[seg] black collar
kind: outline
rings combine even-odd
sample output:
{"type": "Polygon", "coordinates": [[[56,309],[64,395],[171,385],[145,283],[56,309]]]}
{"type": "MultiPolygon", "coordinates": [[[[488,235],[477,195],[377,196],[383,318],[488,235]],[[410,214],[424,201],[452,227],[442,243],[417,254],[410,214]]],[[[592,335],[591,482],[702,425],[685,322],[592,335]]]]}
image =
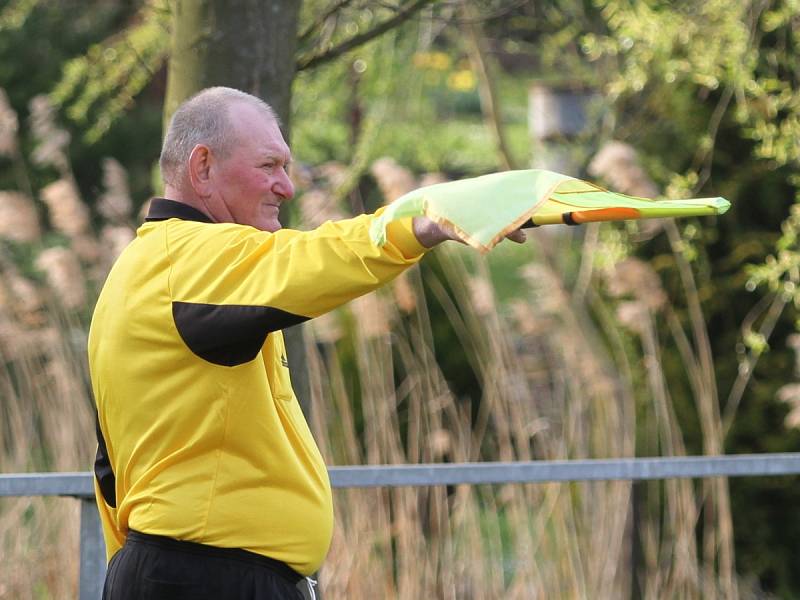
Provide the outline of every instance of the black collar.
{"type": "Polygon", "coordinates": [[[210,217],[198,210],[182,202],[163,198],[152,198],[150,206],[145,221],[162,221],[172,218],[209,223],[213,223],[210,217]]]}

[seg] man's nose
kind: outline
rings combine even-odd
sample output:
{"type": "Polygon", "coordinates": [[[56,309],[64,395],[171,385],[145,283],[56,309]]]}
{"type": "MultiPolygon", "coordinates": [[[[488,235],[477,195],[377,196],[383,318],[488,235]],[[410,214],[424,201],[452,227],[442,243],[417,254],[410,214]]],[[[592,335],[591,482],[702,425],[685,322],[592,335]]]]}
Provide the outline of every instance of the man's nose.
{"type": "Polygon", "coordinates": [[[281,169],[281,173],[278,179],[273,186],[273,192],[280,196],[285,200],[289,200],[294,196],[295,190],[294,185],[285,169],[281,169]]]}

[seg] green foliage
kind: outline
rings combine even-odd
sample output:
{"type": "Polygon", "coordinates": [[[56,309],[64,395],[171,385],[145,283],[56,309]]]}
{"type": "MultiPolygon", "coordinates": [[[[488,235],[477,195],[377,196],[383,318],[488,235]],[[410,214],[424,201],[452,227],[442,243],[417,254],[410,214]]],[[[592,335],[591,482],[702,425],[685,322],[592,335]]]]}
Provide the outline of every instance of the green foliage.
{"type": "Polygon", "coordinates": [[[0,32],[7,30],[15,30],[20,28],[36,6],[39,0],[13,0],[6,5],[0,13],[0,32]]]}
{"type": "MultiPolygon", "coordinates": [[[[293,91],[292,143],[299,159],[315,164],[331,160],[351,163],[356,146],[362,148],[362,157],[369,162],[381,156],[391,156],[400,163],[418,172],[441,171],[460,174],[479,174],[496,169],[498,164],[489,132],[482,118],[475,77],[471,70],[456,28],[446,28],[439,40],[431,36],[431,23],[411,20],[395,31],[344,55],[342,59],[298,74],[293,91]]],[[[529,152],[526,105],[527,95],[525,82],[517,77],[497,72],[498,86],[504,101],[504,120],[512,152],[523,165],[529,152]]],[[[332,31],[322,28],[323,45],[334,46],[341,40],[364,31],[390,14],[371,5],[366,9],[357,2],[349,4],[340,14],[332,31]]],[[[304,3],[302,31],[309,29],[315,18],[328,3],[304,3]]],[[[434,21],[452,18],[452,11],[435,4],[430,8],[434,21]]],[[[309,45],[314,40],[301,37],[309,45]]]]}
{"type": "Polygon", "coordinates": [[[796,309],[800,309],[800,254],[800,246],[797,241],[800,233],[800,203],[791,206],[791,214],[781,225],[782,234],[776,244],[776,254],[770,254],[762,265],[752,265],[748,268],[749,278],[747,282],[747,288],[752,291],[761,285],[766,285],[772,292],[783,295],[787,301],[792,302],[796,309]]]}
{"type": "MultiPolygon", "coordinates": [[[[90,48],[122,43],[126,36],[117,34],[132,22],[134,28],[141,24],[138,18],[139,3],[120,0],[65,0],[58,2],[39,1],[26,8],[24,18],[14,18],[12,27],[0,30],[0,87],[7,91],[11,105],[19,118],[19,138],[22,161],[12,165],[7,159],[0,158],[0,189],[28,189],[20,184],[20,172],[27,170],[30,188],[37,191],[53,180],[55,174],[52,168],[27,161],[38,141],[28,120],[30,100],[37,95],[49,95],[64,77],[63,67],[77,57],[85,56],[90,48]]],[[[158,151],[161,126],[161,98],[158,91],[151,86],[137,96],[135,105],[118,115],[104,135],[90,144],[86,140],[86,130],[96,123],[110,98],[102,98],[93,106],[87,123],[73,123],[65,112],[71,105],[67,102],[56,116],[60,126],[67,126],[71,138],[67,148],[73,172],[79,187],[90,203],[101,185],[101,163],[104,156],[115,156],[129,170],[131,191],[138,204],[152,194],[149,171],[158,151]]],[[[24,2],[7,2],[1,11],[17,10],[24,2]]],[[[77,87],[72,101],[82,98],[82,91],[77,87]]]]}
{"type": "Polygon", "coordinates": [[[85,54],[69,61],[64,65],[63,74],[50,95],[57,104],[65,106],[67,116],[84,129],[87,143],[96,142],[126,110],[133,106],[134,99],[149,82],[166,58],[169,42],[169,21],[171,17],[165,0],[147,0],[136,16],[137,23],[111,39],[91,46],[85,54]]]}

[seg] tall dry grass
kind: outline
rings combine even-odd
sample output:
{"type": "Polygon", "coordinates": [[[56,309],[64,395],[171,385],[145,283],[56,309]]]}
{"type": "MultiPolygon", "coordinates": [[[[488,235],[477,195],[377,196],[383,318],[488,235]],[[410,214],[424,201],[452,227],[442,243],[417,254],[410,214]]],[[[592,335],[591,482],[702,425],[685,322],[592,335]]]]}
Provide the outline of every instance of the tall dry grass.
{"type": "MultiPolygon", "coordinates": [[[[680,240],[671,229],[650,231],[648,235],[670,235],[691,308],[689,329],[678,319],[650,266],[618,252],[619,240],[592,225],[583,238],[577,279],[568,285],[561,256],[577,242],[544,230],[532,236],[537,258],[523,269],[524,293],[512,301],[498,302],[488,263],[454,244],[435,250],[435,268],[413,269],[388,286],[308,325],[306,339],[312,395],[311,427],[329,464],[362,464],[528,460],[686,454],[683,437],[661,365],[665,343],[657,319],[666,319],[689,373],[708,454],[721,450],[723,437],[713,366],[690,265],[680,263],[680,240]],[[477,404],[455,394],[440,363],[444,351],[460,353],[476,387],[477,404]],[[458,339],[457,347],[443,349],[433,332],[443,317],[458,339]]],[[[325,598],[733,598],[746,595],[735,574],[726,480],[661,482],[604,482],[336,490],[336,526],[330,554],[319,576],[325,598]]],[[[37,195],[25,191],[0,196],[0,214],[10,214],[19,226],[0,231],[4,251],[0,259],[0,471],[87,470],[94,451],[93,421],[84,351],[88,309],[112,260],[132,235],[131,204],[119,164],[106,162],[106,190],[96,207],[105,224],[98,235],[69,169],[64,140],[44,103],[36,101],[34,129],[43,135],[34,158],[53,166],[60,178],[37,195]],[[65,240],[59,247],[44,248],[40,215],[46,207],[50,224],[65,240]],[[11,258],[21,246],[36,260],[22,266],[11,258]]],[[[32,499],[0,500],[0,599],[75,597],[77,568],[77,501],[32,499]]],[[[329,184],[307,190],[300,202],[308,224],[345,214],[332,200],[344,167],[328,164],[315,175],[329,184]]],[[[387,202],[420,183],[410,172],[384,159],[374,165],[373,173],[387,202]]],[[[0,151],[17,152],[15,143],[0,143],[0,151]]]]}
{"type": "MultiPolygon", "coordinates": [[[[59,129],[45,98],[36,98],[31,106],[32,128],[39,140],[32,161],[55,170],[59,179],[35,193],[29,187],[27,160],[18,151],[17,126],[0,129],[0,149],[15,162],[20,191],[0,193],[0,472],[86,471],[91,465],[96,445],[86,354],[86,336],[89,311],[98,288],[120,245],[94,233],[89,217],[89,209],[77,190],[66,153],[67,133],[59,129]],[[48,246],[43,237],[44,230],[58,232],[62,243],[48,246]],[[43,213],[50,227],[42,226],[43,213]]],[[[77,597],[79,502],[73,498],[0,498],[0,599],[65,599],[77,597]]],[[[16,124],[16,116],[0,93],[0,111],[6,122],[16,124]]],[[[127,228],[127,240],[132,238],[133,230],[116,220],[116,228],[127,228]]],[[[115,181],[107,181],[106,194],[114,193],[115,181]]]]}
{"type": "MultiPolygon", "coordinates": [[[[313,385],[313,428],[330,464],[360,464],[552,459],[646,455],[683,456],[687,453],[661,362],[664,346],[656,320],[666,319],[690,377],[707,454],[721,454],[723,440],[713,363],[693,274],[671,223],[643,223],[641,235],[668,235],[690,309],[688,332],[678,318],[651,266],[641,260],[613,256],[615,249],[599,235],[600,225],[588,227],[576,285],[568,289],[558,258],[566,240],[542,230],[533,240],[539,258],[522,272],[528,283],[526,295],[505,306],[496,304],[486,262],[472,260],[469,250],[450,246],[435,251],[440,269],[414,270],[391,286],[309,326],[308,347],[313,385]],[[479,409],[455,396],[436,360],[430,306],[439,305],[458,337],[459,349],[478,382],[479,409]],[[349,346],[358,365],[357,377],[347,373],[337,349],[349,346]]],[[[320,580],[330,597],[567,598],[734,598],[756,592],[740,586],[734,567],[732,524],[725,478],[696,483],[686,479],[643,483],[615,482],[337,491],[337,532],[320,580]]],[[[383,159],[372,171],[389,202],[417,183],[406,170],[383,159]]],[[[617,180],[617,188],[633,193],[656,189],[629,155],[628,181],[617,180]]]]}
{"type": "MultiPolygon", "coordinates": [[[[359,444],[349,389],[330,341],[308,343],[314,394],[313,426],[328,461],[334,464],[448,462],[631,455],[632,420],[626,418],[624,402],[615,400],[614,385],[580,340],[571,337],[569,315],[552,315],[553,322],[544,324],[536,308],[530,311],[523,336],[513,335],[515,324],[501,317],[490,299],[475,303],[469,288],[488,287],[485,273],[470,274],[460,248],[437,250],[448,280],[444,283],[431,276],[430,289],[444,307],[481,386],[481,405],[473,416],[470,403],[454,396],[434,358],[433,338],[419,271],[407,278],[419,301],[408,315],[401,314],[390,297],[376,303],[392,326],[381,331],[361,322],[374,322],[366,301],[346,315],[353,323],[364,434],[359,444]],[[547,332],[567,345],[542,343],[541,334],[547,332]],[[405,374],[397,387],[394,372],[405,374]]],[[[527,597],[624,597],[631,581],[625,527],[629,517],[630,483],[604,483],[346,490],[337,492],[337,526],[331,553],[320,578],[328,597],[470,598],[527,597]]]]}

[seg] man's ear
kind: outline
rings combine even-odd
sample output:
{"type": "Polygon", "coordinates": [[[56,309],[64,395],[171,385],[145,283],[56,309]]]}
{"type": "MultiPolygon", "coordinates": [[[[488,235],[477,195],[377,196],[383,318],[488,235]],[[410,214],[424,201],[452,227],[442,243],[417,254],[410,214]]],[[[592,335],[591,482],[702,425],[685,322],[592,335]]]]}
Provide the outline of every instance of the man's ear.
{"type": "Polygon", "coordinates": [[[190,183],[196,194],[200,197],[208,197],[211,193],[210,171],[212,162],[215,158],[207,145],[197,143],[191,151],[188,163],[188,172],[190,183]]]}

